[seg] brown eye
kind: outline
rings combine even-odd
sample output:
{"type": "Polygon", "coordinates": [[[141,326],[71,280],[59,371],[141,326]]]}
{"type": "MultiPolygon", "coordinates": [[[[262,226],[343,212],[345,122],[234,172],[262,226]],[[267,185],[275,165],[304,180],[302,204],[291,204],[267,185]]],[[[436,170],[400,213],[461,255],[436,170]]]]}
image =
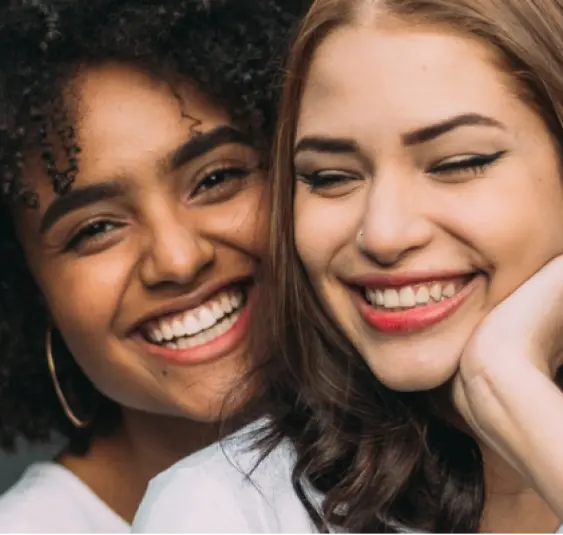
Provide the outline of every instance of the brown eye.
{"type": "Polygon", "coordinates": [[[74,234],[67,244],[65,250],[76,250],[86,243],[88,241],[97,239],[119,228],[123,227],[123,224],[107,220],[100,220],[91,223],[83,227],[74,234]]]}
{"type": "Polygon", "coordinates": [[[229,181],[245,179],[250,173],[248,169],[240,167],[227,167],[225,168],[217,169],[207,174],[199,183],[194,193],[195,195],[226,185],[229,181]]]}

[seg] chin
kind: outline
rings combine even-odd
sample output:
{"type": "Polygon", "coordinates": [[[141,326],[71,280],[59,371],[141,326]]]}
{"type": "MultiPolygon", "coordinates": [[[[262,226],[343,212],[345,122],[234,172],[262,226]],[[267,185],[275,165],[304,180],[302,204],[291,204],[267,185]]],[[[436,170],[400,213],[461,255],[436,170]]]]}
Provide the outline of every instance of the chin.
{"type": "Polygon", "coordinates": [[[391,390],[402,392],[407,392],[428,391],[433,390],[447,383],[454,375],[456,371],[438,374],[436,373],[423,373],[419,375],[411,372],[402,374],[379,374],[374,370],[372,370],[381,383],[391,390]]]}
{"type": "Polygon", "coordinates": [[[428,391],[435,389],[450,381],[457,371],[459,366],[459,353],[452,353],[451,349],[447,354],[440,354],[439,350],[417,351],[412,348],[407,348],[402,352],[402,356],[398,357],[396,353],[386,356],[382,350],[374,351],[373,357],[367,356],[366,361],[372,372],[383,385],[392,390],[403,392],[428,391]]]}

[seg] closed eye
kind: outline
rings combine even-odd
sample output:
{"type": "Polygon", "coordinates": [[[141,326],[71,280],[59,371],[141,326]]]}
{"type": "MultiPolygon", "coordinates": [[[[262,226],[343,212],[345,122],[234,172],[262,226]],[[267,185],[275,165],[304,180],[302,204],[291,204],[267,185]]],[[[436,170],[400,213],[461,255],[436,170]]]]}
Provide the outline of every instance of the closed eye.
{"type": "Polygon", "coordinates": [[[490,166],[499,160],[507,151],[499,151],[490,154],[462,155],[444,160],[430,169],[430,173],[436,175],[457,175],[465,173],[470,173],[474,175],[480,175],[490,166]]]}
{"type": "Polygon", "coordinates": [[[358,176],[345,172],[333,170],[328,170],[324,171],[320,171],[309,173],[296,173],[296,179],[307,185],[312,190],[324,188],[329,188],[348,183],[351,181],[355,181],[361,179],[358,176]]]}

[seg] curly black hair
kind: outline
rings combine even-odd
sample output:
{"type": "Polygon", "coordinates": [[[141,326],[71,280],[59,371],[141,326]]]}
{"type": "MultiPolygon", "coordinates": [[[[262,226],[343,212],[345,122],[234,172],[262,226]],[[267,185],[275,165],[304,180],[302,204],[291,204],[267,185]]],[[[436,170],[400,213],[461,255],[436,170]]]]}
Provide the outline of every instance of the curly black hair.
{"type": "Polygon", "coordinates": [[[11,209],[14,203],[24,203],[31,209],[37,206],[37,198],[22,172],[26,156],[32,151],[41,154],[46,175],[56,193],[62,195],[70,188],[78,169],[80,148],[75,141],[72,114],[63,97],[65,88],[80,67],[110,61],[132,64],[168,84],[174,94],[178,85],[188,81],[229,112],[236,125],[246,130],[258,149],[267,154],[273,134],[282,60],[290,40],[291,29],[306,5],[305,0],[184,0],[155,2],[150,0],[12,0],[0,7],[0,214],[0,447],[12,449],[19,435],[31,441],[49,440],[54,432],[65,435],[74,453],[86,452],[92,436],[111,432],[119,422],[120,408],[96,391],[71,357],[57,347],[57,373],[70,406],[93,419],[86,429],[75,429],[66,418],[56,396],[45,359],[45,334],[48,324],[48,311],[43,307],[40,293],[29,272],[12,224],[11,209]],[[55,155],[53,142],[64,149],[64,166],[55,155]]]}

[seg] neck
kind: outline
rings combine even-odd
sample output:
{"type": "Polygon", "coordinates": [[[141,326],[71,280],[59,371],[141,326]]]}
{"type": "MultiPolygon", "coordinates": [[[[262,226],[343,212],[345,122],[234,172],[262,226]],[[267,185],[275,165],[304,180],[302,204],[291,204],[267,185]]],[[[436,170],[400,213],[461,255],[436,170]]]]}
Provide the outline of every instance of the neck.
{"type": "MultiPolygon", "coordinates": [[[[510,464],[483,443],[479,442],[483,460],[485,488],[485,505],[480,529],[481,533],[552,533],[557,530],[562,523],[537,493],[510,464]]],[[[475,438],[474,433],[458,412],[454,410],[451,404],[451,385],[447,384],[432,393],[428,398],[432,410],[452,425],[475,438]]]]}
{"type": "MultiPolygon", "coordinates": [[[[76,456],[65,452],[58,460],[83,481],[109,506],[127,522],[131,523],[150,480],[179,460],[219,439],[220,426],[216,423],[205,423],[179,418],[156,415],[124,408],[122,426],[109,437],[102,437],[94,439],[88,453],[83,456],[76,456]]],[[[227,429],[232,430],[235,424],[227,429]]]]}
{"type": "Polygon", "coordinates": [[[529,486],[515,469],[495,453],[486,447],[482,445],[486,494],[484,514],[481,526],[481,532],[488,533],[506,533],[510,532],[531,533],[552,533],[557,530],[561,522],[536,492],[529,486]]]}
{"type": "Polygon", "coordinates": [[[126,438],[128,454],[131,458],[136,473],[142,474],[142,479],[147,482],[158,474],[179,460],[207,446],[220,438],[220,427],[218,423],[199,422],[182,418],[157,415],[131,410],[125,410],[123,417],[123,434],[126,438]]]}

